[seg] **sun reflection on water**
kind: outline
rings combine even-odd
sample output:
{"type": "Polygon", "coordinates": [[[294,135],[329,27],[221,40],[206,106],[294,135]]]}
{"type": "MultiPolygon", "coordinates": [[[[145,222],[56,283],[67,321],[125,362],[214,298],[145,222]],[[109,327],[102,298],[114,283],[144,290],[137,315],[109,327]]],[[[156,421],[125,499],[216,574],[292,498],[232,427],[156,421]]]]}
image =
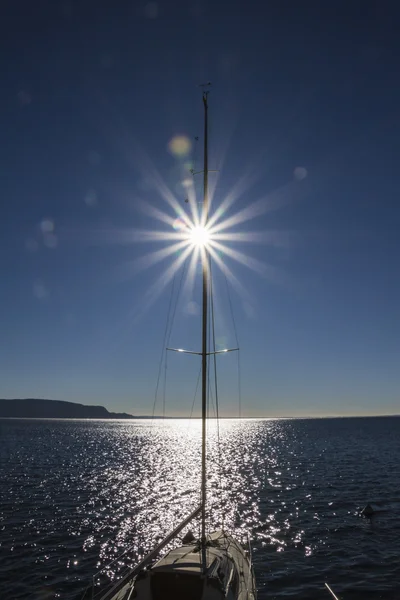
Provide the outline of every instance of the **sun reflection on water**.
{"type": "MultiPolygon", "coordinates": [[[[96,520],[103,523],[98,532],[101,538],[102,527],[113,530],[114,534],[101,542],[98,567],[107,563],[127,548],[133,545],[133,551],[129,557],[124,557],[123,566],[132,565],[139,560],[185,517],[199,505],[200,500],[201,420],[157,420],[152,426],[147,422],[124,424],[113,432],[115,449],[125,457],[120,467],[114,465],[103,470],[93,482],[93,491],[97,490],[97,501],[96,520]]],[[[260,498],[263,482],[263,470],[259,463],[257,430],[254,421],[232,420],[219,421],[219,446],[217,423],[210,419],[208,426],[208,474],[207,478],[208,498],[207,512],[210,531],[223,527],[234,533],[240,539],[245,539],[248,530],[255,530],[255,535],[279,546],[285,543],[279,539],[280,527],[271,522],[266,531],[264,523],[260,519],[260,498]]],[[[117,563],[106,574],[113,579],[121,565],[117,563]]],[[[85,542],[85,549],[93,545],[97,536],[90,535],[85,542]]],[[[200,524],[198,520],[190,525],[195,534],[200,534],[200,524]]],[[[263,430],[268,429],[268,423],[263,421],[263,430]]]]}
{"type": "MultiPolygon", "coordinates": [[[[200,420],[140,420],[133,421],[18,421],[2,424],[0,474],[5,485],[0,487],[0,521],[2,561],[0,576],[7,579],[1,591],[18,600],[28,597],[30,590],[46,588],[68,600],[81,596],[90,575],[131,548],[107,570],[103,582],[107,582],[128,567],[133,565],[199,504],[200,420]]],[[[393,496],[393,479],[398,473],[398,422],[383,422],[376,445],[376,420],[364,420],[363,429],[350,421],[250,420],[221,420],[219,452],[216,421],[210,421],[208,451],[209,526],[211,530],[223,526],[239,538],[249,529],[252,539],[257,580],[261,599],[264,585],[277,585],[276,598],[289,590],[297,596],[301,576],[303,597],[319,597],[308,593],[306,571],[319,580],[328,574],[333,583],[353,559],[355,543],[361,552],[375,552],[379,534],[382,543],[379,552],[385,553],[386,581],[392,581],[398,566],[398,505],[393,496]],[[357,516],[357,501],[362,501],[379,479],[386,502],[393,509],[383,511],[371,542],[369,525],[357,516]],[[385,468],[390,474],[382,477],[385,468]]],[[[348,572],[351,584],[357,584],[361,570],[348,572]]],[[[193,523],[194,534],[198,533],[198,524],[193,523]]]]}

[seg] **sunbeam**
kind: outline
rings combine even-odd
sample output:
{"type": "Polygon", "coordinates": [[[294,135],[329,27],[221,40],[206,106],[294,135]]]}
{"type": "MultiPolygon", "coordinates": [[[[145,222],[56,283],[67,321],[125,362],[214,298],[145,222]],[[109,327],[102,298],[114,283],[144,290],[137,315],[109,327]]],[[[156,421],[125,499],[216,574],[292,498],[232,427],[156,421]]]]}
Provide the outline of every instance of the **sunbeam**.
{"type": "Polygon", "coordinates": [[[170,246],[165,247],[160,250],[152,252],[130,262],[121,268],[126,276],[132,276],[164,260],[173,254],[175,254],[188,245],[185,239],[184,241],[180,241],[170,246]]]}
{"type": "Polygon", "coordinates": [[[232,271],[211,246],[209,249],[210,256],[226,277],[240,297],[247,302],[251,302],[251,299],[248,290],[244,287],[233,273],[232,271]]]}
{"type": "Polygon", "coordinates": [[[200,254],[200,247],[195,247],[190,258],[190,262],[186,279],[184,284],[183,291],[184,295],[191,297],[193,293],[195,281],[196,269],[199,262],[200,254]]]}
{"type": "Polygon", "coordinates": [[[176,218],[155,207],[148,202],[141,200],[137,200],[137,203],[143,213],[164,223],[172,227],[176,218]]]}
{"type": "Polygon", "coordinates": [[[238,243],[267,244],[278,247],[289,247],[292,243],[293,235],[286,232],[276,231],[260,232],[251,231],[247,232],[236,232],[212,233],[212,239],[216,241],[238,243]]]}
{"type": "Polygon", "coordinates": [[[296,184],[291,182],[287,184],[256,201],[237,212],[237,213],[218,223],[223,214],[218,214],[216,218],[211,217],[208,224],[213,233],[216,233],[253,219],[267,212],[280,208],[284,205],[293,200],[292,190],[296,184]]]}
{"type": "Polygon", "coordinates": [[[185,262],[192,251],[192,247],[187,247],[173,262],[160,278],[159,277],[146,292],[144,300],[144,308],[143,312],[149,309],[154,303],[185,262]]]}
{"type": "Polygon", "coordinates": [[[217,242],[213,241],[211,245],[213,248],[218,250],[226,256],[228,256],[237,262],[247,267],[262,277],[266,278],[271,281],[278,282],[283,282],[283,277],[279,274],[278,270],[274,267],[258,260],[244,253],[217,242]]]}
{"type": "Polygon", "coordinates": [[[218,222],[220,219],[233,204],[248,190],[257,178],[256,177],[250,178],[249,174],[245,174],[235,183],[233,187],[214,212],[210,217],[208,224],[211,229],[214,224],[218,222]]]}

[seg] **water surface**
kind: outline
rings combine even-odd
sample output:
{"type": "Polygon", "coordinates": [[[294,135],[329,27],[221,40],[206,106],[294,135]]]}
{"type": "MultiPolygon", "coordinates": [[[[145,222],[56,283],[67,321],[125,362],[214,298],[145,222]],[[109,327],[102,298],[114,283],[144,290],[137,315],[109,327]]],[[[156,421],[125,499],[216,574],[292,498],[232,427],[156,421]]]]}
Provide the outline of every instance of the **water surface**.
{"type": "MultiPolygon", "coordinates": [[[[323,586],[326,580],[343,599],[394,599],[400,597],[400,417],[375,418],[280,420],[221,420],[218,432],[215,422],[210,424],[209,459],[209,511],[211,528],[225,526],[241,538],[250,530],[260,599],[307,598],[329,598],[323,586]],[[378,511],[371,521],[358,517],[358,510],[369,501],[378,511]]],[[[135,563],[199,504],[200,424],[199,420],[131,421],[39,420],[0,420],[0,596],[18,600],[76,599],[94,573],[130,547],[130,551],[102,576],[110,579],[127,566],[135,563]]]]}

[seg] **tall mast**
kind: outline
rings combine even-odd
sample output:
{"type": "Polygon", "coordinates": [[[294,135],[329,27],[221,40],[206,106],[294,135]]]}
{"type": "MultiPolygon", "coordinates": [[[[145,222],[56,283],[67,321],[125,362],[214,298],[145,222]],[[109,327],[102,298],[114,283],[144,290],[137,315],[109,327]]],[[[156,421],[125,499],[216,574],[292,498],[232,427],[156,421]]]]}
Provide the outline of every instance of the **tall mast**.
{"type": "MultiPolygon", "coordinates": [[[[205,545],[206,527],[206,429],[207,407],[207,332],[208,310],[208,253],[205,245],[202,249],[202,351],[202,463],[201,496],[201,527],[202,549],[202,557],[203,569],[206,570],[206,549],[205,545]]],[[[208,91],[203,91],[204,118],[204,192],[202,218],[201,226],[207,227],[209,206],[208,189],[208,91]]]]}

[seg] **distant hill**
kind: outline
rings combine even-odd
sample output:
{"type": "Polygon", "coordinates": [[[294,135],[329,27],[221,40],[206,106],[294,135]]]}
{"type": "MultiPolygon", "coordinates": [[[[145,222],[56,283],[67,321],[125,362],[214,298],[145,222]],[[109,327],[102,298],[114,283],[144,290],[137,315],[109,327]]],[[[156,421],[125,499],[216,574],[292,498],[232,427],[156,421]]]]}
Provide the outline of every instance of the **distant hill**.
{"type": "Polygon", "coordinates": [[[92,406],[69,402],[56,400],[34,399],[0,399],[0,417],[41,418],[76,418],[99,419],[130,419],[135,418],[131,415],[126,413],[117,413],[109,412],[104,406],[92,406]]]}

